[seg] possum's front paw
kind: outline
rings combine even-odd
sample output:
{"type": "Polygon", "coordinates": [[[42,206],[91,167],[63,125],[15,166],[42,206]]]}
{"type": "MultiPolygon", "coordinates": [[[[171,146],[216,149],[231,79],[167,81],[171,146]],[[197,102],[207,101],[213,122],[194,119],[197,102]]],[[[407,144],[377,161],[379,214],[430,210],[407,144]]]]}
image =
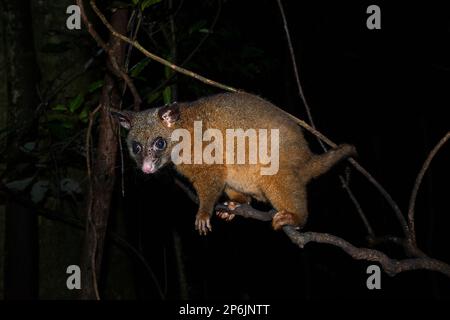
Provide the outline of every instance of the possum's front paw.
{"type": "Polygon", "coordinates": [[[198,230],[199,234],[201,235],[205,235],[210,231],[212,231],[212,229],[210,221],[210,215],[207,213],[198,213],[196,216],[195,225],[195,229],[198,230]]]}

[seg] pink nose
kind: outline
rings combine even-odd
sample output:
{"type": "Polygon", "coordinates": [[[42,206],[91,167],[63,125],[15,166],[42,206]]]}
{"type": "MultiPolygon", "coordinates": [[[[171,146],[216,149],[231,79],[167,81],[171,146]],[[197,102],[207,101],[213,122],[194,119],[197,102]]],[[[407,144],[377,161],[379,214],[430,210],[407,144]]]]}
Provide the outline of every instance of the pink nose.
{"type": "Polygon", "coordinates": [[[144,162],[144,163],[142,167],[142,171],[145,173],[153,173],[155,169],[152,163],[144,162]]]}

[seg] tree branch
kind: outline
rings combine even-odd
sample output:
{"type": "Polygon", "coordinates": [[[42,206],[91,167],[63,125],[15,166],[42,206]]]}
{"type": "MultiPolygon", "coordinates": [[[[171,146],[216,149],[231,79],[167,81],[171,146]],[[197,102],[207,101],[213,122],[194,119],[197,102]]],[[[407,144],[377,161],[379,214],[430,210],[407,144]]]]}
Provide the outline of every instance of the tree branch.
{"type": "MultiPolygon", "coordinates": [[[[423,257],[400,260],[390,258],[382,252],[374,249],[356,247],[347,241],[343,239],[333,235],[325,233],[309,232],[300,232],[291,226],[284,226],[282,229],[292,242],[301,248],[311,242],[332,245],[339,248],[356,260],[363,260],[380,263],[383,269],[388,275],[393,276],[399,273],[412,270],[417,270],[421,269],[439,272],[450,278],[450,265],[436,259],[427,257],[423,257]]],[[[224,205],[216,205],[215,210],[226,211],[232,214],[263,221],[271,221],[276,211],[273,210],[266,212],[255,209],[249,205],[243,204],[232,210],[224,205]]]]}
{"type": "MultiPolygon", "coordinates": [[[[301,248],[311,242],[333,245],[341,249],[356,260],[363,260],[381,263],[383,269],[388,275],[392,276],[405,271],[422,269],[439,272],[450,278],[450,265],[436,259],[428,257],[416,247],[410,246],[408,241],[404,239],[396,237],[388,237],[372,239],[372,244],[380,243],[384,241],[392,242],[404,247],[408,254],[416,258],[400,260],[390,258],[382,252],[374,249],[356,247],[347,241],[336,236],[325,233],[309,232],[300,232],[291,226],[284,226],[282,229],[292,242],[301,248]]],[[[226,212],[248,218],[255,219],[261,221],[271,221],[277,210],[261,211],[256,209],[247,204],[243,204],[232,210],[226,205],[222,204],[218,204],[214,207],[216,211],[226,212]]],[[[198,204],[198,199],[193,191],[177,178],[174,182],[184,191],[193,202],[198,204]]]]}
{"type": "Polygon", "coordinates": [[[416,245],[415,222],[414,216],[416,199],[421,183],[426,172],[429,167],[431,162],[435,156],[439,151],[444,144],[450,139],[450,132],[447,133],[438,143],[432,150],[429,154],[424,163],[419,173],[416,178],[415,183],[411,195],[409,203],[408,216],[408,220],[410,232],[410,240],[414,246],[416,245]]]}

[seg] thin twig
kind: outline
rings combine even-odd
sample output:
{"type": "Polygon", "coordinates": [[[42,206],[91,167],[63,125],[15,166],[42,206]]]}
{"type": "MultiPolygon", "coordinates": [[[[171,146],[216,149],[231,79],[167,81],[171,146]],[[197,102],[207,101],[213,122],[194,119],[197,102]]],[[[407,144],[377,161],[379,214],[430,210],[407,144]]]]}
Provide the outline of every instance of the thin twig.
{"type": "Polygon", "coordinates": [[[358,200],[349,186],[348,183],[342,175],[340,175],[339,178],[342,184],[342,186],[347,193],[356,210],[366,229],[369,238],[374,238],[375,234],[368,219],[363,210],[358,200]]]}
{"type": "Polygon", "coordinates": [[[189,70],[185,69],[174,64],[148,51],[140,45],[138,41],[134,41],[123,35],[117,32],[98,8],[95,3],[95,1],[91,0],[90,3],[94,11],[108,29],[112,35],[133,46],[140,51],[146,56],[176,71],[182,74],[189,76],[209,85],[214,86],[221,89],[233,92],[238,92],[239,90],[229,86],[227,86],[202,76],[189,70]]]}
{"type": "MultiPolygon", "coordinates": [[[[122,140],[120,134],[120,125],[117,130],[117,135],[119,147],[121,166],[121,187],[122,197],[126,196],[125,195],[125,191],[124,170],[124,158],[122,140]]],[[[142,17],[140,10],[133,10],[133,14],[130,18],[128,25],[134,23],[135,19],[133,19],[135,12],[139,12],[137,25],[134,29],[134,26],[129,29],[131,29],[132,39],[136,39],[140,26],[142,17]]],[[[124,67],[127,72],[133,46],[129,46],[125,60],[124,67]]],[[[120,107],[122,107],[122,104],[126,90],[127,86],[124,86],[122,92],[120,103],[120,107]]],[[[141,105],[134,104],[134,111],[139,111],[141,105]]],[[[139,94],[136,92],[135,94],[138,96],[140,101],[142,101],[139,94]]]]}
{"type": "Polygon", "coordinates": [[[96,31],[94,27],[87,17],[82,0],[76,0],[76,3],[80,9],[80,11],[81,17],[84,22],[88,28],[88,31],[97,43],[98,45],[102,47],[106,53],[109,49],[108,45],[106,44],[96,31]]]}
{"type": "MultiPolygon", "coordinates": [[[[93,123],[94,118],[96,113],[99,111],[102,106],[100,103],[94,110],[90,113],[89,118],[85,143],[86,155],[86,161],[87,171],[89,182],[91,179],[91,175],[92,177],[91,171],[90,144],[91,134],[93,123]]],[[[92,194],[92,189],[90,191],[92,194]]]]}
{"type": "MultiPolygon", "coordinates": [[[[222,5],[221,0],[218,1],[219,5],[216,14],[213,21],[208,29],[209,31],[210,32],[206,33],[195,47],[189,54],[179,65],[181,67],[185,66],[194,56],[198,51],[213,31],[219,19],[221,11],[221,7],[222,5]]],[[[164,79],[161,83],[148,94],[150,96],[159,91],[163,88],[167,86],[173,79],[175,77],[176,73],[172,73],[169,78],[164,79]]]]}
{"type": "Polygon", "coordinates": [[[83,4],[83,0],[76,0],[77,5],[80,7],[80,12],[82,19],[87,26],[88,27],[88,31],[100,47],[101,46],[108,54],[109,60],[112,66],[111,71],[117,76],[123,79],[127,86],[129,88],[134,100],[134,105],[137,110],[142,102],[136,88],[127,73],[122,70],[113,54],[111,54],[111,49],[103,40],[96,31],[92,24],[87,17],[83,4]]]}
{"type": "MultiPolygon", "coordinates": [[[[292,64],[295,78],[299,95],[305,107],[308,119],[311,125],[311,127],[316,128],[312,114],[311,109],[306,99],[304,92],[303,87],[300,80],[299,73],[295,57],[296,57],[293,46],[288,25],[287,20],[283,6],[281,0],[277,0],[283,22],[283,23],[292,64]]],[[[350,198],[356,209],[368,233],[369,237],[375,237],[374,232],[360,204],[347,182],[342,175],[339,175],[340,182],[350,198]]],[[[317,140],[324,152],[327,152],[327,147],[321,139],[317,137],[317,140]]]]}
{"type": "Polygon", "coordinates": [[[444,144],[450,139],[450,132],[447,133],[430,152],[416,178],[409,202],[408,215],[408,220],[410,232],[410,240],[414,246],[416,244],[415,221],[414,217],[415,209],[415,205],[419,189],[425,174],[429,167],[431,162],[436,155],[444,144]]]}
{"type": "Polygon", "coordinates": [[[94,251],[91,257],[91,264],[92,274],[94,286],[94,290],[97,300],[100,300],[100,297],[98,289],[95,262],[96,253],[97,245],[97,232],[94,224],[92,220],[93,189],[92,182],[92,176],[90,151],[91,151],[90,145],[91,137],[91,132],[95,115],[99,111],[102,106],[100,103],[89,115],[89,121],[87,130],[85,146],[86,152],[86,162],[89,184],[89,190],[88,207],[87,214],[88,226],[92,228],[94,237],[94,251]]]}
{"type": "MultiPolygon", "coordinates": [[[[135,40],[139,31],[141,23],[142,17],[142,15],[140,10],[138,10],[138,14],[137,23],[136,27],[131,32],[133,41],[135,40]]],[[[133,46],[129,46],[125,60],[124,67],[126,72],[125,72],[128,76],[128,70],[129,62],[131,57],[131,53],[133,48],[133,46]]],[[[139,100],[139,104],[134,103],[134,111],[139,111],[140,109],[140,105],[142,102],[141,96],[137,93],[137,89],[136,92],[132,94],[134,95],[132,96],[137,96],[139,100]]],[[[122,100],[125,93],[125,87],[122,93],[122,100]]],[[[129,82],[132,82],[131,78],[129,82]]],[[[134,84],[132,87],[135,88],[134,84]]]]}
{"type": "MultiPolygon", "coordinates": [[[[283,22],[283,26],[285,31],[286,36],[292,64],[298,91],[306,110],[308,119],[312,127],[316,128],[313,118],[312,114],[311,109],[306,99],[300,79],[297,65],[295,57],[296,57],[293,46],[286,18],[284,9],[281,0],[277,0],[283,22]]],[[[319,139],[319,143],[326,152],[326,146],[319,139]]]]}

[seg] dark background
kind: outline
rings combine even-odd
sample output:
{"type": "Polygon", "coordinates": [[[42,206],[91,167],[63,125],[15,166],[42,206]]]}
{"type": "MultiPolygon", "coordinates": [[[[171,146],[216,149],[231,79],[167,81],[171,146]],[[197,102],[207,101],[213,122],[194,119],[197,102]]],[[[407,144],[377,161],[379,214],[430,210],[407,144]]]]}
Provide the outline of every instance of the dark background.
{"type": "MultiPolygon", "coordinates": [[[[416,175],[429,152],[449,128],[449,42],[450,20],[448,7],[434,3],[338,1],[283,1],[299,68],[300,77],[318,129],[336,142],[354,144],[358,150],[360,163],[379,180],[405,212],[416,175]],[[381,30],[368,30],[366,9],[371,3],[381,6],[381,30]]],[[[405,272],[394,277],[382,273],[382,290],[369,291],[366,287],[366,268],[370,263],[353,260],[338,248],[310,243],[302,250],[293,245],[283,233],[272,231],[270,224],[238,217],[229,224],[213,218],[213,233],[201,238],[194,230],[195,205],[173,182],[173,170],[166,168],[154,176],[144,176],[124,151],[124,197],[119,168],[108,232],[119,235],[139,251],[151,267],[169,299],[237,299],[374,298],[450,298],[450,280],[443,275],[426,271],[405,272]]],[[[244,1],[230,0],[221,2],[221,12],[213,32],[185,67],[211,79],[258,94],[300,118],[306,119],[306,112],[297,90],[280,14],[276,1],[244,1]]],[[[87,123],[75,124],[74,130],[82,133],[77,144],[57,156],[48,170],[57,164],[66,176],[78,178],[81,191],[70,198],[53,196],[51,188],[40,205],[41,216],[35,230],[39,248],[24,248],[38,255],[38,272],[30,278],[30,283],[38,283],[37,295],[41,298],[76,298],[76,293],[65,289],[66,266],[78,263],[82,236],[82,231],[66,223],[69,218],[82,221],[86,191],[85,158],[74,150],[82,147],[87,123]],[[51,205],[49,198],[57,202],[57,216],[44,213],[51,205]]],[[[420,189],[416,209],[416,226],[419,247],[434,258],[449,262],[449,169],[450,149],[446,145],[433,161],[420,189]]],[[[345,191],[340,186],[338,175],[344,173],[346,165],[342,164],[309,185],[310,217],[305,230],[335,234],[359,246],[367,246],[365,229],[345,191]]],[[[101,288],[102,295],[108,299],[158,299],[153,281],[139,259],[111,235],[107,240],[101,288]]],[[[186,1],[181,4],[175,20],[178,30],[178,61],[188,55],[201,37],[199,29],[208,27],[216,14],[219,1],[186,1]]],[[[351,173],[351,186],[378,235],[392,234],[401,235],[401,230],[392,210],[374,188],[356,172],[351,173]]],[[[164,69],[152,61],[134,81],[147,102],[145,108],[163,104],[162,91],[152,92],[164,79],[164,69]]],[[[177,87],[179,101],[190,100],[219,91],[180,74],[171,84],[177,87]]],[[[72,59],[80,66],[97,51],[96,45],[84,30],[68,40],[69,48],[77,47],[72,59]]],[[[35,30],[33,42],[42,68],[35,74],[28,74],[44,87],[51,81],[44,66],[46,53],[39,44],[41,30],[35,30]]],[[[94,65],[75,80],[81,83],[103,78],[105,54],[95,57],[94,65]]],[[[147,26],[167,23],[165,2],[146,8],[147,26]]],[[[63,94],[48,100],[48,107],[68,102],[84,87],[75,85],[63,94]]],[[[140,40],[151,51],[167,57],[167,48],[149,40],[143,31],[140,40]]],[[[393,257],[404,258],[404,254],[395,246],[386,245],[377,247],[393,257]]],[[[72,135],[55,131],[49,144],[67,141],[72,135]]],[[[322,152],[314,138],[306,133],[314,152],[322,152]]],[[[94,95],[83,102],[92,110],[98,97],[94,95]]],[[[133,50],[130,65],[138,63],[143,56],[133,50]]],[[[46,9],[30,4],[32,16],[46,9]]],[[[3,283],[8,282],[8,272],[3,269],[3,283]]],[[[126,94],[124,105],[131,105],[131,97],[126,94]]],[[[30,186],[20,196],[30,197],[30,186]]],[[[52,125],[44,121],[39,132],[52,125]]],[[[70,55],[69,51],[62,50],[59,55],[70,55]]],[[[4,179],[14,180],[13,172],[4,179]]],[[[40,139],[49,140],[47,135],[39,135],[40,139]]]]}

